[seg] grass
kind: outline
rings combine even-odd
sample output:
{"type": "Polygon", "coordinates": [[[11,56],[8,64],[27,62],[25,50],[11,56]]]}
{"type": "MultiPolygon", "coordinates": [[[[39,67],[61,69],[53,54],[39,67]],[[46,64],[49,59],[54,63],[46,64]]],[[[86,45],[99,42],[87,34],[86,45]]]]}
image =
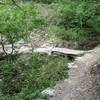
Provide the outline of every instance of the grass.
{"type": "Polygon", "coordinates": [[[1,77],[0,86],[0,100],[34,100],[39,96],[41,95],[41,91],[46,88],[55,85],[56,82],[65,78],[68,78],[68,69],[67,65],[68,59],[65,57],[50,56],[44,55],[35,55],[31,56],[29,55],[25,55],[18,58],[19,57],[13,57],[13,60],[9,58],[7,59],[9,60],[4,60],[0,61],[0,68],[1,66],[0,73],[0,79],[1,77]]]}
{"type": "Polygon", "coordinates": [[[99,44],[94,48],[100,48],[100,44],[99,44]]]}

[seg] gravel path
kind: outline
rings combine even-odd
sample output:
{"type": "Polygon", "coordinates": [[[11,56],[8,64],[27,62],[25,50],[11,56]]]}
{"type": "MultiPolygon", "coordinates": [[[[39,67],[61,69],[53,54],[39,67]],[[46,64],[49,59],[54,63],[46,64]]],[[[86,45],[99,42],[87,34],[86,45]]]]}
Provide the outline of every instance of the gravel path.
{"type": "Polygon", "coordinates": [[[67,79],[62,82],[58,84],[54,87],[55,92],[55,96],[54,96],[49,100],[100,100],[100,48],[98,49],[92,50],[88,53],[81,57],[78,57],[74,62],[73,64],[72,62],[72,66],[71,65],[70,63],[70,67],[72,67],[73,67],[74,68],[70,68],[69,73],[69,77],[70,75],[69,79],[67,79]]]}

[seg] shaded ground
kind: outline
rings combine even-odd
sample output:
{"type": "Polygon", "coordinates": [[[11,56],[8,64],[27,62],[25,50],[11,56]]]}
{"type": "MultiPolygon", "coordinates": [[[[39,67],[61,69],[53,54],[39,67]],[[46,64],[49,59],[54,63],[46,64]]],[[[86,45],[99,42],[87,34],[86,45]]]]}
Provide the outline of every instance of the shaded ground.
{"type": "Polygon", "coordinates": [[[100,44],[100,36],[92,36],[94,37],[90,37],[81,47],[84,49],[85,49],[89,50],[94,48],[100,44]]]}

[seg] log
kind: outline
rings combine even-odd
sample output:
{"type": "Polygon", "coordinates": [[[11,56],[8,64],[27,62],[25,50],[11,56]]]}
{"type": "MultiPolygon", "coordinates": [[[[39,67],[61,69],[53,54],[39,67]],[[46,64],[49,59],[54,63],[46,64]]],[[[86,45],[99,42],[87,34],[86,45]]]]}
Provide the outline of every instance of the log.
{"type": "Polygon", "coordinates": [[[51,53],[55,52],[67,55],[80,55],[85,53],[87,51],[77,50],[76,50],[65,48],[53,47],[55,48],[49,47],[45,48],[38,48],[33,51],[36,53],[40,53],[53,54],[51,53]]]}
{"type": "MultiPolygon", "coordinates": [[[[80,55],[85,53],[86,51],[79,50],[75,50],[66,48],[52,47],[40,47],[42,48],[37,48],[33,50],[34,53],[46,54],[51,55],[53,53],[63,54],[68,55],[80,55]]],[[[29,44],[15,44],[14,47],[15,48],[13,54],[18,53],[16,54],[21,54],[32,53],[32,49],[31,45],[29,44]]],[[[5,51],[8,53],[6,54],[10,54],[12,50],[11,45],[5,45],[5,51]]],[[[0,58],[5,56],[5,54],[3,50],[2,51],[2,46],[0,46],[0,58]]]]}

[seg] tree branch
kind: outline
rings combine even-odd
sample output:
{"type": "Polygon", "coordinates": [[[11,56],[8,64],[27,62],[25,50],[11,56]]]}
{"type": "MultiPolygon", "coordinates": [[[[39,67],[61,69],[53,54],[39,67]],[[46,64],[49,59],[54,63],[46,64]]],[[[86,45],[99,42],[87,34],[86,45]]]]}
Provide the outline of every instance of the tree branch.
{"type": "Polygon", "coordinates": [[[14,5],[23,11],[23,9],[17,4],[15,0],[12,0],[13,5],[14,5]]]}

